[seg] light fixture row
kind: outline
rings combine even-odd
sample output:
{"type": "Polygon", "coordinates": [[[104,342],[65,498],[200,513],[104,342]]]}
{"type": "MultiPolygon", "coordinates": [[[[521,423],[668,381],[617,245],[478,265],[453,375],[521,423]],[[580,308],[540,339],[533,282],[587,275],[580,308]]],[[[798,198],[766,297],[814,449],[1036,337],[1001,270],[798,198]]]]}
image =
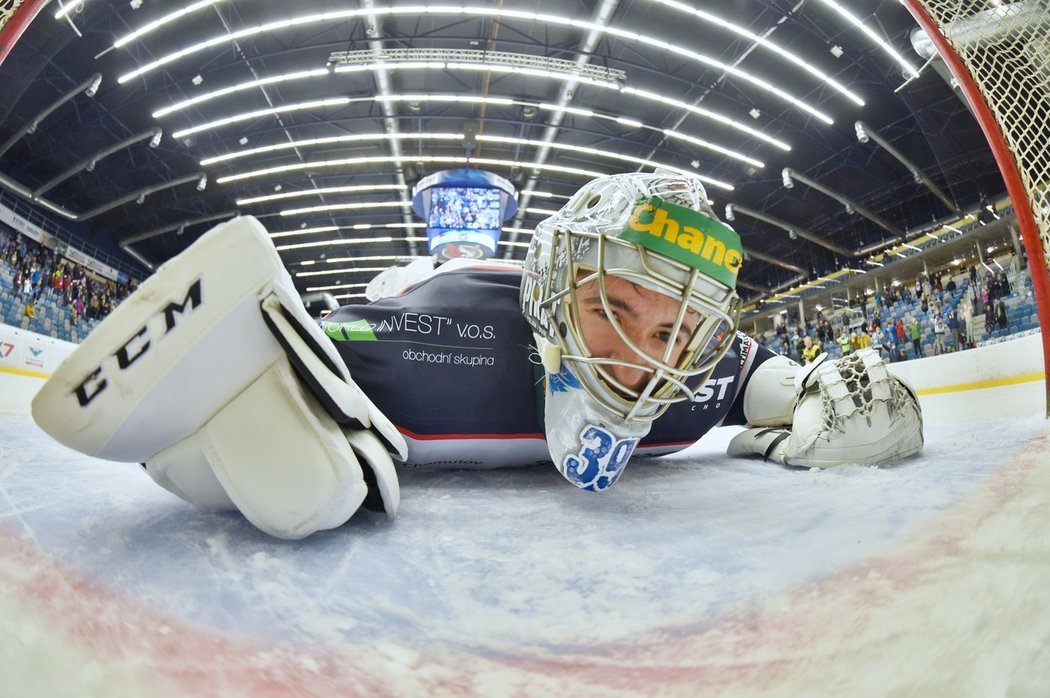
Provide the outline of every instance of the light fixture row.
{"type": "MultiPolygon", "coordinates": [[[[381,140],[396,138],[402,140],[461,141],[464,137],[462,133],[448,133],[388,134],[384,133],[358,134],[292,141],[230,153],[200,161],[202,166],[265,153],[304,148],[320,145],[328,145],[381,140]]],[[[706,183],[730,192],[735,188],[731,183],[684,169],[670,164],[602,149],[554,142],[546,144],[539,140],[478,134],[476,138],[480,142],[502,143],[534,147],[543,147],[625,162],[635,166],[649,167],[682,172],[697,177],[706,183]]],[[[379,162],[417,162],[440,156],[389,156],[393,161],[375,155],[361,158],[347,158],[316,162],[301,162],[226,175],[217,179],[219,184],[254,177],[320,167],[322,168],[379,162]]],[[[511,162],[500,160],[500,164],[511,162]]],[[[514,165],[522,165],[516,161],[514,165]]]]}
{"type": "Polygon", "coordinates": [[[672,44],[661,37],[651,36],[586,20],[538,12],[476,6],[430,5],[374,7],[309,14],[265,23],[218,35],[176,50],[120,76],[117,82],[122,84],[211,47],[237,42],[254,36],[270,34],[287,29],[366,18],[400,15],[448,15],[510,19],[543,25],[566,26],[585,32],[603,34],[672,53],[733,76],[762,90],[829,125],[835,122],[828,114],[760,77],[733,65],[685,47],[672,44]]]}

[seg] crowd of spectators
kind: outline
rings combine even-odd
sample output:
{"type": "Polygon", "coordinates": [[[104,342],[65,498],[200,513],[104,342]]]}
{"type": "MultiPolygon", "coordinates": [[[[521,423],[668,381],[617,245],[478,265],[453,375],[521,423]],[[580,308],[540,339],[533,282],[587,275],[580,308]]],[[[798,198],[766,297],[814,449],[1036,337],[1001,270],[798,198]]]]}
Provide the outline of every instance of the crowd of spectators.
{"type": "Polygon", "coordinates": [[[12,269],[11,290],[13,297],[21,301],[23,316],[30,319],[36,316],[38,304],[46,300],[52,300],[69,308],[73,325],[79,325],[83,320],[100,320],[135,289],[135,281],[123,285],[101,276],[64,257],[58,252],[48,248],[25,236],[0,230],[0,261],[12,269]]]}
{"type": "MultiPolygon", "coordinates": [[[[1007,331],[1010,326],[1005,299],[1012,293],[1010,277],[1002,263],[972,265],[964,275],[954,276],[947,270],[940,274],[921,274],[912,283],[888,286],[870,295],[862,294],[852,299],[847,309],[837,312],[829,319],[820,308],[803,322],[792,309],[778,316],[770,345],[791,358],[808,363],[828,349],[834,355],[845,355],[873,345],[887,361],[899,361],[974,347],[982,333],[975,323],[983,320],[983,336],[990,336],[997,330],[1007,331]]],[[[1024,257],[1008,261],[1015,272],[1015,284],[1023,285],[1028,276],[1024,257]]]]}

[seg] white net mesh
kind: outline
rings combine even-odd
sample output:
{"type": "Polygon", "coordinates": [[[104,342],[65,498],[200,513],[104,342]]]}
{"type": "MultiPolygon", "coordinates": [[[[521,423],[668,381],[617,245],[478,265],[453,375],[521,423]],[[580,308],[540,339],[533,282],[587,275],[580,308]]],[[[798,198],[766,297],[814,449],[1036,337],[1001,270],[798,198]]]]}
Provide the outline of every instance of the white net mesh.
{"type": "Polygon", "coordinates": [[[1045,0],[1021,0],[1017,2],[967,2],[959,0],[909,0],[909,4],[921,6],[938,24],[944,37],[970,73],[992,112],[1015,160],[1035,218],[1042,244],[1042,259],[1030,259],[1034,269],[1041,269],[1045,274],[1050,265],[1050,150],[1047,146],[1050,141],[1050,3],[1045,0]]]}

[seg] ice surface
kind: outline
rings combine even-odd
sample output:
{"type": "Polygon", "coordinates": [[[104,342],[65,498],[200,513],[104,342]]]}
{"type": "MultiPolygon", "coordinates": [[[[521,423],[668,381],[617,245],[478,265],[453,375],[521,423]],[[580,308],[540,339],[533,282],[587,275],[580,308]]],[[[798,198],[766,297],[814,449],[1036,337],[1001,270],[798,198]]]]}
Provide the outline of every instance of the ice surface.
{"type": "Polygon", "coordinates": [[[199,512],[154,485],[137,467],[83,457],[47,439],[26,415],[0,414],[0,613],[6,619],[0,645],[0,686],[17,687],[11,695],[168,695],[693,695],[705,694],[860,695],[920,694],[953,695],[1050,695],[1050,589],[1050,548],[1043,495],[1031,490],[1050,462],[1046,421],[1039,418],[928,426],[925,451],[893,468],[786,469],[772,464],[728,459],[723,451],[734,430],[719,430],[688,451],[670,458],[633,461],[615,489],[598,495],[576,491],[552,469],[542,467],[480,472],[402,472],[402,512],[393,523],[380,514],[359,513],[344,527],[296,543],[270,539],[235,514],[199,512]]]}

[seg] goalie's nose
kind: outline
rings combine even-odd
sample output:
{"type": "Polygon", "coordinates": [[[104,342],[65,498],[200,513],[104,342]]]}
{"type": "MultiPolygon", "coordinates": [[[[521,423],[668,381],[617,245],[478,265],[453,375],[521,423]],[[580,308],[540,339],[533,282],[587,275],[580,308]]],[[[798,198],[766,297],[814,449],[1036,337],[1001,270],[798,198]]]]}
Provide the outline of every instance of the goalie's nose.
{"type": "MultiPolygon", "coordinates": [[[[631,390],[637,391],[641,389],[651,377],[652,373],[647,370],[616,364],[610,364],[605,367],[606,371],[615,382],[631,390]]],[[[633,356],[629,359],[633,362],[639,362],[639,357],[633,356]]]]}

